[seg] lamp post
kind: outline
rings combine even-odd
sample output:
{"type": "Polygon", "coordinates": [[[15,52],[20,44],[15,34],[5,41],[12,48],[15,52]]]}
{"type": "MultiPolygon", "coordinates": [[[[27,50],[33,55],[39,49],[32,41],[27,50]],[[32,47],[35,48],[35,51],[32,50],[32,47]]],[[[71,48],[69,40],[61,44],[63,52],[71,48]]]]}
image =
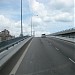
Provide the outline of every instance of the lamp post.
{"type": "Polygon", "coordinates": [[[23,32],[22,21],[22,0],[21,1],[21,32],[20,36],[22,37],[23,36],[23,32]]]}
{"type": "Polygon", "coordinates": [[[31,37],[32,35],[32,16],[31,18],[31,37]]]}
{"type": "Polygon", "coordinates": [[[33,32],[33,25],[32,20],[33,16],[39,16],[37,15],[33,15],[31,18],[31,37],[32,35],[32,31],[34,34],[35,32],[36,31],[33,32]]]}

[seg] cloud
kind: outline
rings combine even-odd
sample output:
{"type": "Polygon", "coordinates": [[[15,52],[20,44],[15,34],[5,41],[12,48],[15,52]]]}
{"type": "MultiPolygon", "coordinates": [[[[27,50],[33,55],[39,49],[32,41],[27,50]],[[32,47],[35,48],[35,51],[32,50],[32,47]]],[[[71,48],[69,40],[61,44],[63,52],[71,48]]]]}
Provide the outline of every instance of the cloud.
{"type": "Polygon", "coordinates": [[[2,28],[0,29],[6,28],[6,26],[8,30],[9,28],[8,24],[9,25],[10,25],[11,28],[11,24],[12,24],[9,19],[5,17],[2,15],[0,15],[0,24],[2,28]]]}
{"type": "MultiPolygon", "coordinates": [[[[21,32],[20,33],[21,27],[21,22],[20,21],[16,21],[9,19],[3,15],[0,15],[0,31],[5,30],[3,29],[8,29],[10,31],[11,35],[19,36],[21,32]]],[[[24,23],[23,24],[23,29],[24,35],[28,35],[29,34],[30,36],[30,29],[29,25],[28,25],[24,23]]]]}
{"type": "MultiPolygon", "coordinates": [[[[66,9],[73,6],[73,0],[67,0],[69,1],[61,0],[50,0],[50,4],[52,5],[49,5],[53,7],[48,8],[51,9],[51,10],[48,10],[46,9],[47,5],[46,7],[44,3],[41,3],[35,0],[31,1],[33,0],[29,0],[31,6],[30,6],[34,14],[35,14],[35,13],[39,15],[41,19],[45,22],[52,22],[50,21],[55,22],[55,21],[59,22],[57,21],[64,22],[69,22],[73,21],[73,17],[74,15],[72,13],[64,11],[58,10],[55,10],[55,8],[52,12],[52,9],[54,7],[57,9],[57,7],[61,9],[64,8],[66,9]],[[65,8],[66,7],[68,8],[65,8]]],[[[48,7],[49,7],[50,6],[48,6],[48,7]]],[[[38,18],[38,20],[39,20],[39,19],[38,18]]]]}
{"type": "Polygon", "coordinates": [[[74,0],[51,0],[49,1],[49,5],[52,9],[61,10],[66,10],[71,8],[74,7],[74,0]]]}
{"type": "Polygon", "coordinates": [[[59,14],[54,16],[53,19],[55,19],[55,21],[64,22],[72,22],[73,20],[73,18],[72,14],[65,12],[61,13],[63,12],[59,13],[59,14]]]}
{"type": "Polygon", "coordinates": [[[32,8],[33,13],[35,13],[39,15],[44,16],[48,14],[47,10],[46,10],[44,5],[42,4],[44,3],[40,3],[35,0],[29,0],[30,6],[31,10],[32,8]]]}

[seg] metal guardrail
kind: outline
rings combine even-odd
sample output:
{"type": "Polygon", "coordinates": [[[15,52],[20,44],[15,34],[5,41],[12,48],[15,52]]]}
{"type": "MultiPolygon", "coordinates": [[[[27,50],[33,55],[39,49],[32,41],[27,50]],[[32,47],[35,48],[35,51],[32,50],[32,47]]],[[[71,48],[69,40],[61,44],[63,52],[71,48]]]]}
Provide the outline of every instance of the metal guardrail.
{"type": "Polygon", "coordinates": [[[11,57],[19,51],[21,47],[25,44],[30,40],[32,39],[32,37],[28,37],[30,38],[25,39],[17,44],[18,45],[13,45],[15,46],[11,48],[7,50],[6,49],[4,53],[0,54],[0,70],[6,62],[10,59],[11,59],[11,57]]]}
{"type": "Polygon", "coordinates": [[[4,50],[9,48],[9,47],[13,46],[23,40],[27,38],[26,36],[22,37],[18,37],[14,39],[9,40],[1,42],[0,45],[0,52],[4,51],[4,50]]]}

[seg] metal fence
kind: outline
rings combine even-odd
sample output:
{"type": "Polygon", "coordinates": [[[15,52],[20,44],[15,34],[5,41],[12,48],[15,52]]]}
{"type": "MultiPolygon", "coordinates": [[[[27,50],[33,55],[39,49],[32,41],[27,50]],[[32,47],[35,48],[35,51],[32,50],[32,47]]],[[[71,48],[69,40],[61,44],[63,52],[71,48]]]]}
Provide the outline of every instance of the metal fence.
{"type": "Polygon", "coordinates": [[[0,43],[0,52],[1,52],[5,49],[6,49],[11,46],[27,38],[28,38],[28,36],[24,36],[22,37],[17,37],[13,39],[1,42],[0,43]]]}

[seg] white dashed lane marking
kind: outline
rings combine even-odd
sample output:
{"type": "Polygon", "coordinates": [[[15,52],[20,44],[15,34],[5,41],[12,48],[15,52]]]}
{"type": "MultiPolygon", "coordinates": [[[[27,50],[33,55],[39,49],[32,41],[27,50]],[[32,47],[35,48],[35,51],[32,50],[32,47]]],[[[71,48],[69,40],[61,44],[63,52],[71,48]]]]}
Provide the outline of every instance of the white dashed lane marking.
{"type": "Polygon", "coordinates": [[[68,59],[75,64],[75,61],[70,58],[68,59]]]}
{"type": "Polygon", "coordinates": [[[55,46],[56,50],[60,50],[56,47],[55,46]]]}

